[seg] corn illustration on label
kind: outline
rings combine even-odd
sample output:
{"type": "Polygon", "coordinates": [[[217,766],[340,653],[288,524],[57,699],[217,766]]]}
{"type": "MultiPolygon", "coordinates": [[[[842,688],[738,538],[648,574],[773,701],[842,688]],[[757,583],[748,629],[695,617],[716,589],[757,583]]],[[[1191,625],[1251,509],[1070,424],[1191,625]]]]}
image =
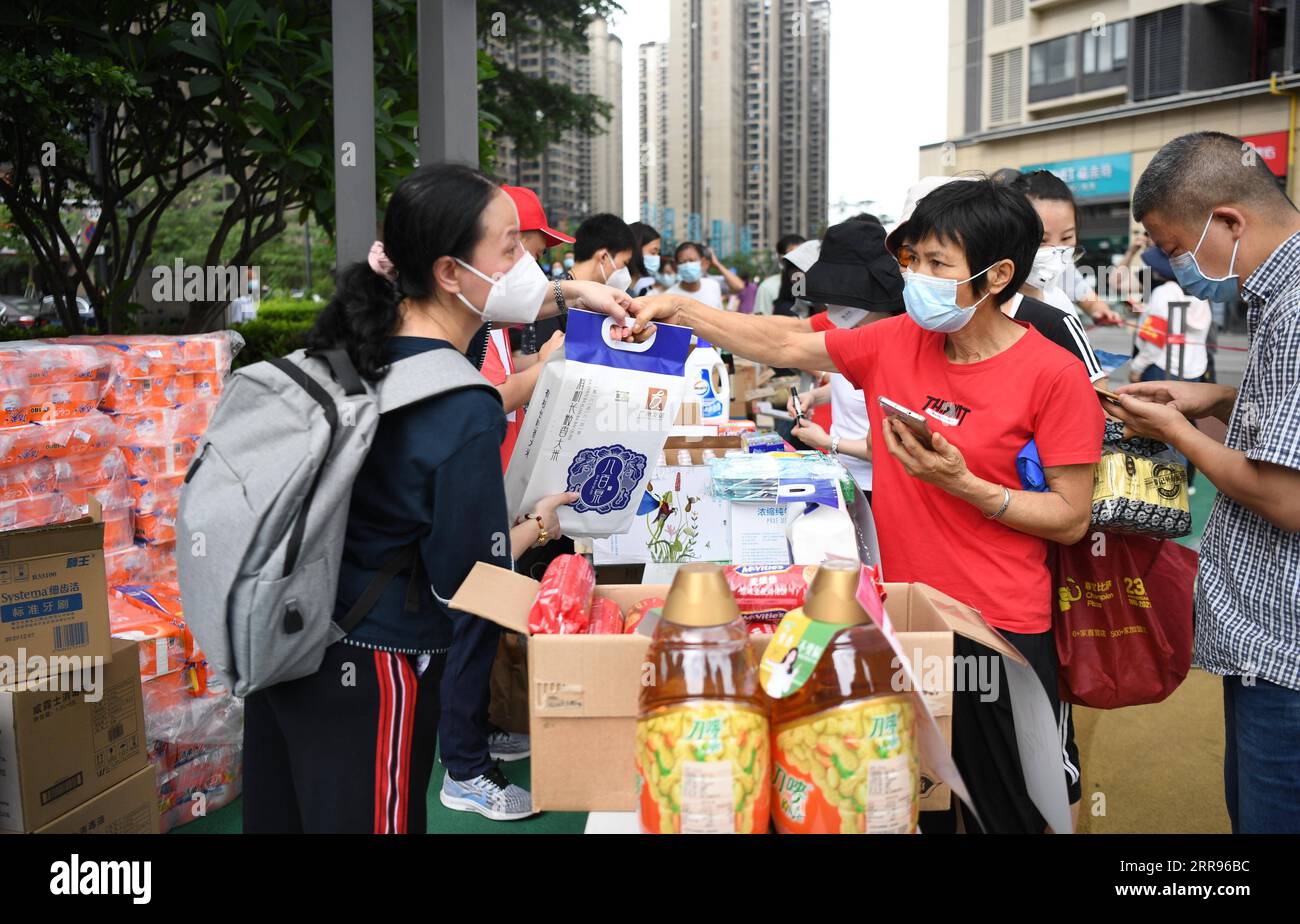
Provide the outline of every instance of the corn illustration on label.
{"type": "Polygon", "coordinates": [[[892,696],[876,698],[827,710],[774,729],[772,798],[775,827],[781,833],[827,834],[832,833],[911,833],[916,830],[919,808],[919,764],[913,707],[909,698],[892,696]]]}
{"type": "Polygon", "coordinates": [[[638,721],[636,743],[638,798],[641,827],[646,833],[767,833],[769,820],[770,739],[767,718],[758,712],[727,701],[698,701],[686,706],[671,706],[658,709],[638,721]]]}
{"type": "Polygon", "coordinates": [[[775,699],[785,698],[797,692],[812,674],[831,640],[844,626],[818,622],[807,617],[800,608],[788,613],[778,625],[760,661],[759,682],[766,694],[775,699]]]}

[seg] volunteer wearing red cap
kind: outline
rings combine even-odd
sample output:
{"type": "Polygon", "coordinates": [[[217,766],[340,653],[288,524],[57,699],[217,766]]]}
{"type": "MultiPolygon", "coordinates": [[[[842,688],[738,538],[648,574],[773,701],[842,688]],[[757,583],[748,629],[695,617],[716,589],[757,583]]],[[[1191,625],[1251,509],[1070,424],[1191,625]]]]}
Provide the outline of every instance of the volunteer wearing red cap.
{"type": "MultiPolygon", "coordinates": [[[[503,470],[508,464],[523,423],[523,407],[531,398],[542,364],[549,355],[563,343],[563,333],[557,332],[542,346],[537,359],[516,364],[507,329],[488,322],[471,343],[468,357],[479,366],[481,373],[499,390],[507,420],[506,435],[501,446],[501,458],[503,470]]],[[[540,260],[547,249],[558,244],[573,243],[573,239],[550,227],[536,192],[523,187],[501,186],[515,204],[519,216],[521,243],[533,259],[540,260]]]]}

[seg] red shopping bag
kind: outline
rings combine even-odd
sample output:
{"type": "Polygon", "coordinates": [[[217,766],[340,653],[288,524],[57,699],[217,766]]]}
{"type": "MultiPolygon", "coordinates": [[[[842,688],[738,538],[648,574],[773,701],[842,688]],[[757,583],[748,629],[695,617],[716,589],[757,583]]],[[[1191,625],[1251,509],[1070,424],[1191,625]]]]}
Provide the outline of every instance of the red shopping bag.
{"type": "Polygon", "coordinates": [[[1105,709],[1160,702],[1176,689],[1188,673],[1191,662],[1193,593],[1198,557],[1194,551],[1170,541],[1127,534],[1093,534],[1097,537],[1057,549],[1054,568],[1055,640],[1059,661],[1059,695],[1069,703],[1105,709]]]}

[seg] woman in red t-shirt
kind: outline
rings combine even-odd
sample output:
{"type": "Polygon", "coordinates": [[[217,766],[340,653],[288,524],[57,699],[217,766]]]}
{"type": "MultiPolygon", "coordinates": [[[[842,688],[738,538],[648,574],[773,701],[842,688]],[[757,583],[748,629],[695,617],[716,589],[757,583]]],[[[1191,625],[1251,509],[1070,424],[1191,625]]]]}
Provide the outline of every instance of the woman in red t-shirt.
{"type": "MultiPolygon", "coordinates": [[[[981,180],[943,185],[921,200],[890,237],[906,241],[904,301],[908,314],[855,329],[801,333],[767,319],[710,312],[681,297],[661,296],[637,301],[635,335],[652,319],[690,326],[702,337],[734,353],[769,365],[810,370],[836,369],[866,395],[872,432],[880,434],[874,476],[874,509],[884,573],[890,581],[924,582],[974,607],[1020,651],[1039,676],[1055,715],[1057,692],[1048,549],[1051,542],[1070,544],[1085,536],[1091,519],[1092,468],[1099,459],[1105,415],[1083,368],[1073,355],[999,310],[1026,280],[1042,235],[1040,220],[1022,195],[981,180]],[[1030,439],[1035,439],[1049,490],[1041,493],[1021,491],[1014,459],[1030,439]],[[883,414],[879,398],[887,398],[922,415],[934,437],[930,449],[901,421],[883,414]]],[[[1042,832],[1046,824],[1029,797],[1021,770],[1008,692],[954,690],[953,753],[986,830],[1042,832]]],[[[999,658],[991,650],[959,636],[954,638],[954,655],[999,658]]]]}

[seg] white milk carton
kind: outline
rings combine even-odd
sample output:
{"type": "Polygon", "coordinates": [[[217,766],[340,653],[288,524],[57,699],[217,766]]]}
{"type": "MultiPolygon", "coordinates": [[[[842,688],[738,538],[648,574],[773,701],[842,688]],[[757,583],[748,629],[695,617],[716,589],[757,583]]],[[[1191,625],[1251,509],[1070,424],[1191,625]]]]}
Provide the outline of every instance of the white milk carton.
{"type": "Polygon", "coordinates": [[[542,497],[567,491],[578,492],[579,500],[558,510],[560,526],[567,536],[599,538],[626,532],[632,523],[658,457],[675,422],[686,388],[684,371],[692,330],[658,323],[652,337],[641,344],[612,341],[609,334],[614,321],[602,314],[570,309],[564,347],[553,354],[542,369],[506,474],[507,504],[512,518],[530,512],[542,497]]]}

